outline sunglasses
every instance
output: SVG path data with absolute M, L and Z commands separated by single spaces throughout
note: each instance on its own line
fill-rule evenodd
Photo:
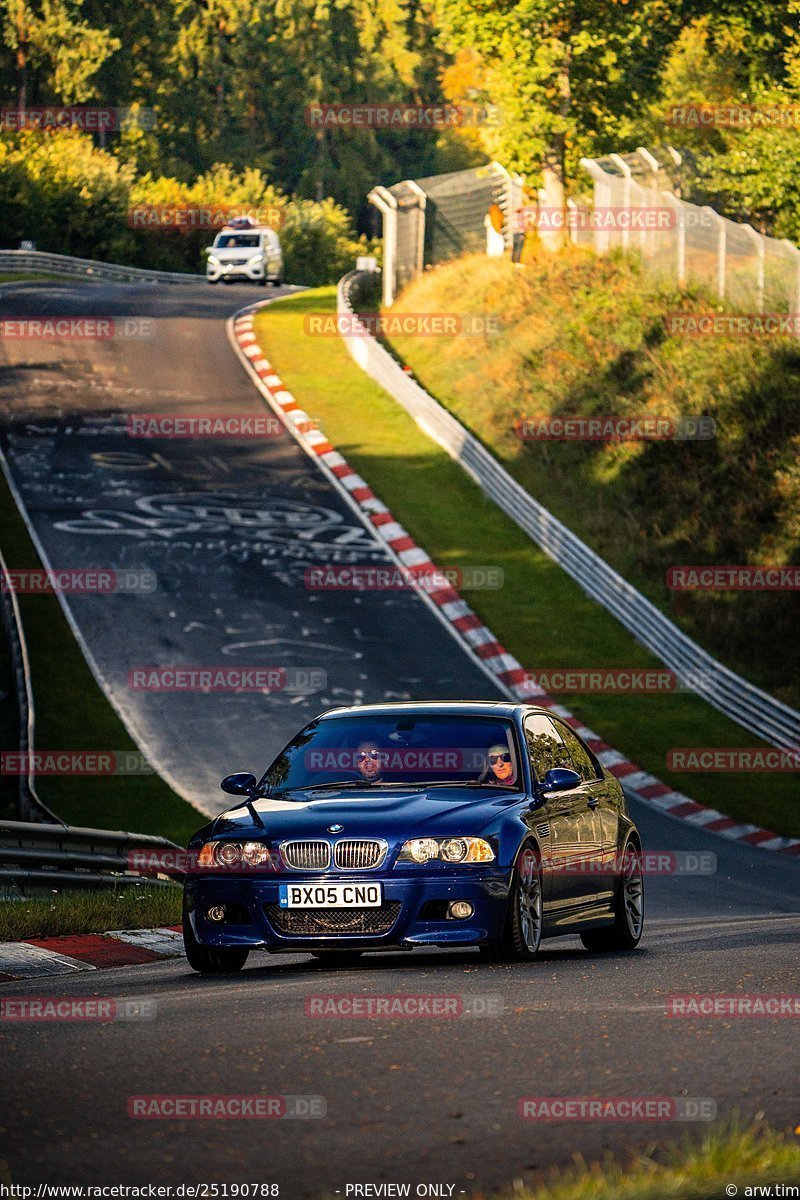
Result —
M 363 762 L 367 760 L 376 761 L 380 761 L 384 758 L 380 751 L 364 751 L 356 753 L 356 762 Z
M 511 755 L 509 752 L 501 753 L 503 754 L 488 755 L 488 762 L 491 766 L 497 764 L 498 762 L 511 763 Z

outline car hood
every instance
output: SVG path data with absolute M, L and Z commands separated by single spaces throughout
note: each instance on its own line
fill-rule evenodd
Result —
M 478 834 L 494 824 L 508 808 L 524 800 L 524 793 L 502 789 L 445 787 L 420 790 L 348 789 L 339 793 L 286 793 L 294 798 L 267 798 L 224 812 L 213 824 L 213 835 L 277 839 L 293 837 L 327 837 L 331 825 L 342 825 L 335 835 L 341 837 L 383 837 L 390 841 L 395 837 Z
M 251 248 L 211 249 L 211 255 L 219 261 L 228 263 L 235 262 L 245 262 L 256 255 L 264 253 L 258 246 Z

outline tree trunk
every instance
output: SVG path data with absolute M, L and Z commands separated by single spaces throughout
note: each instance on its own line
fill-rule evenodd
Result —
M 566 219 L 565 154 L 565 135 L 561 133 L 553 133 L 545 153 L 542 165 L 543 183 L 543 206 L 546 210 L 546 217 L 540 229 L 540 237 L 543 244 L 548 250 L 555 251 L 561 249 L 567 244 Z
M 18 109 L 25 109 L 27 105 L 27 60 L 23 47 L 19 46 L 16 53 L 16 64 L 19 76 L 19 83 L 17 97 L 17 105 Z
M 552 133 L 542 162 L 544 202 L 549 218 L 544 231 L 539 233 L 546 249 L 559 250 L 568 244 L 565 164 L 566 134 L 562 131 Z M 558 114 L 564 121 L 568 117 L 571 105 L 571 30 L 564 35 L 566 41 L 565 52 L 556 80 L 559 99 Z

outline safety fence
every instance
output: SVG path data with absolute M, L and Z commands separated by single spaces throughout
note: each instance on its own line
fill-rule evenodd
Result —
M 383 304 L 390 307 L 397 291 L 427 267 L 486 247 L 486 217 L 494 205 L 502 215 L 501 232 L 508 246 L 512 239 L 513 214 L 522 204 L 522 179 L 495 162 L 477 168 L 414 180 L 407 180 L 389 187 L 377 186 L 369 194 L 369 200 L 383 215 Z
M 680 286 L 693 282 L 705 286 L 741 312 L 800 313 L 800 249 L 790 241 L 762 235 L 749 224 L 730 221 L 710 207 L 691 204 L 663 185 L 680 174 L 681 155 L 671 147 L 666 147 L 670 162 L 642 147 L 628 155 L 613 154 L 598 160 L 583 158 L 581 164 L 593 181 L 592 205 L 569 200 L 566 218 L 572 242 L 593 246 L 601 254 L 616 247 L 639 251 L 645 268 Z
M 398 362 L 361 326 L 349 322 L 356 334 L 344 338 L 348 350 L 358 365 L 387 391 L 437 443 L 467 471 L 488 498 L 495 502 L 545 553 L 574 579 L 586 594 L 609 611 L 686 686 L 743 727 L 777 747 L 794 749 L 800 745 L 800 714 L 718 662 L 677 627 L 660 610 L 521 487 L 482 444 L 415 381 L 406 374 Z M 353 271 L 339 282 L 337 301 L 339 314 L 357 315 L 365 299 L 374 295 L 374 273 Z

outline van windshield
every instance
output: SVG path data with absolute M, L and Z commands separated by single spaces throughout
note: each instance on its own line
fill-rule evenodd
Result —
M 223 233 L 217 236 L 215 244 L 215 248 L 258 248 L 259 244 L 259 235 L 252 233 Z

